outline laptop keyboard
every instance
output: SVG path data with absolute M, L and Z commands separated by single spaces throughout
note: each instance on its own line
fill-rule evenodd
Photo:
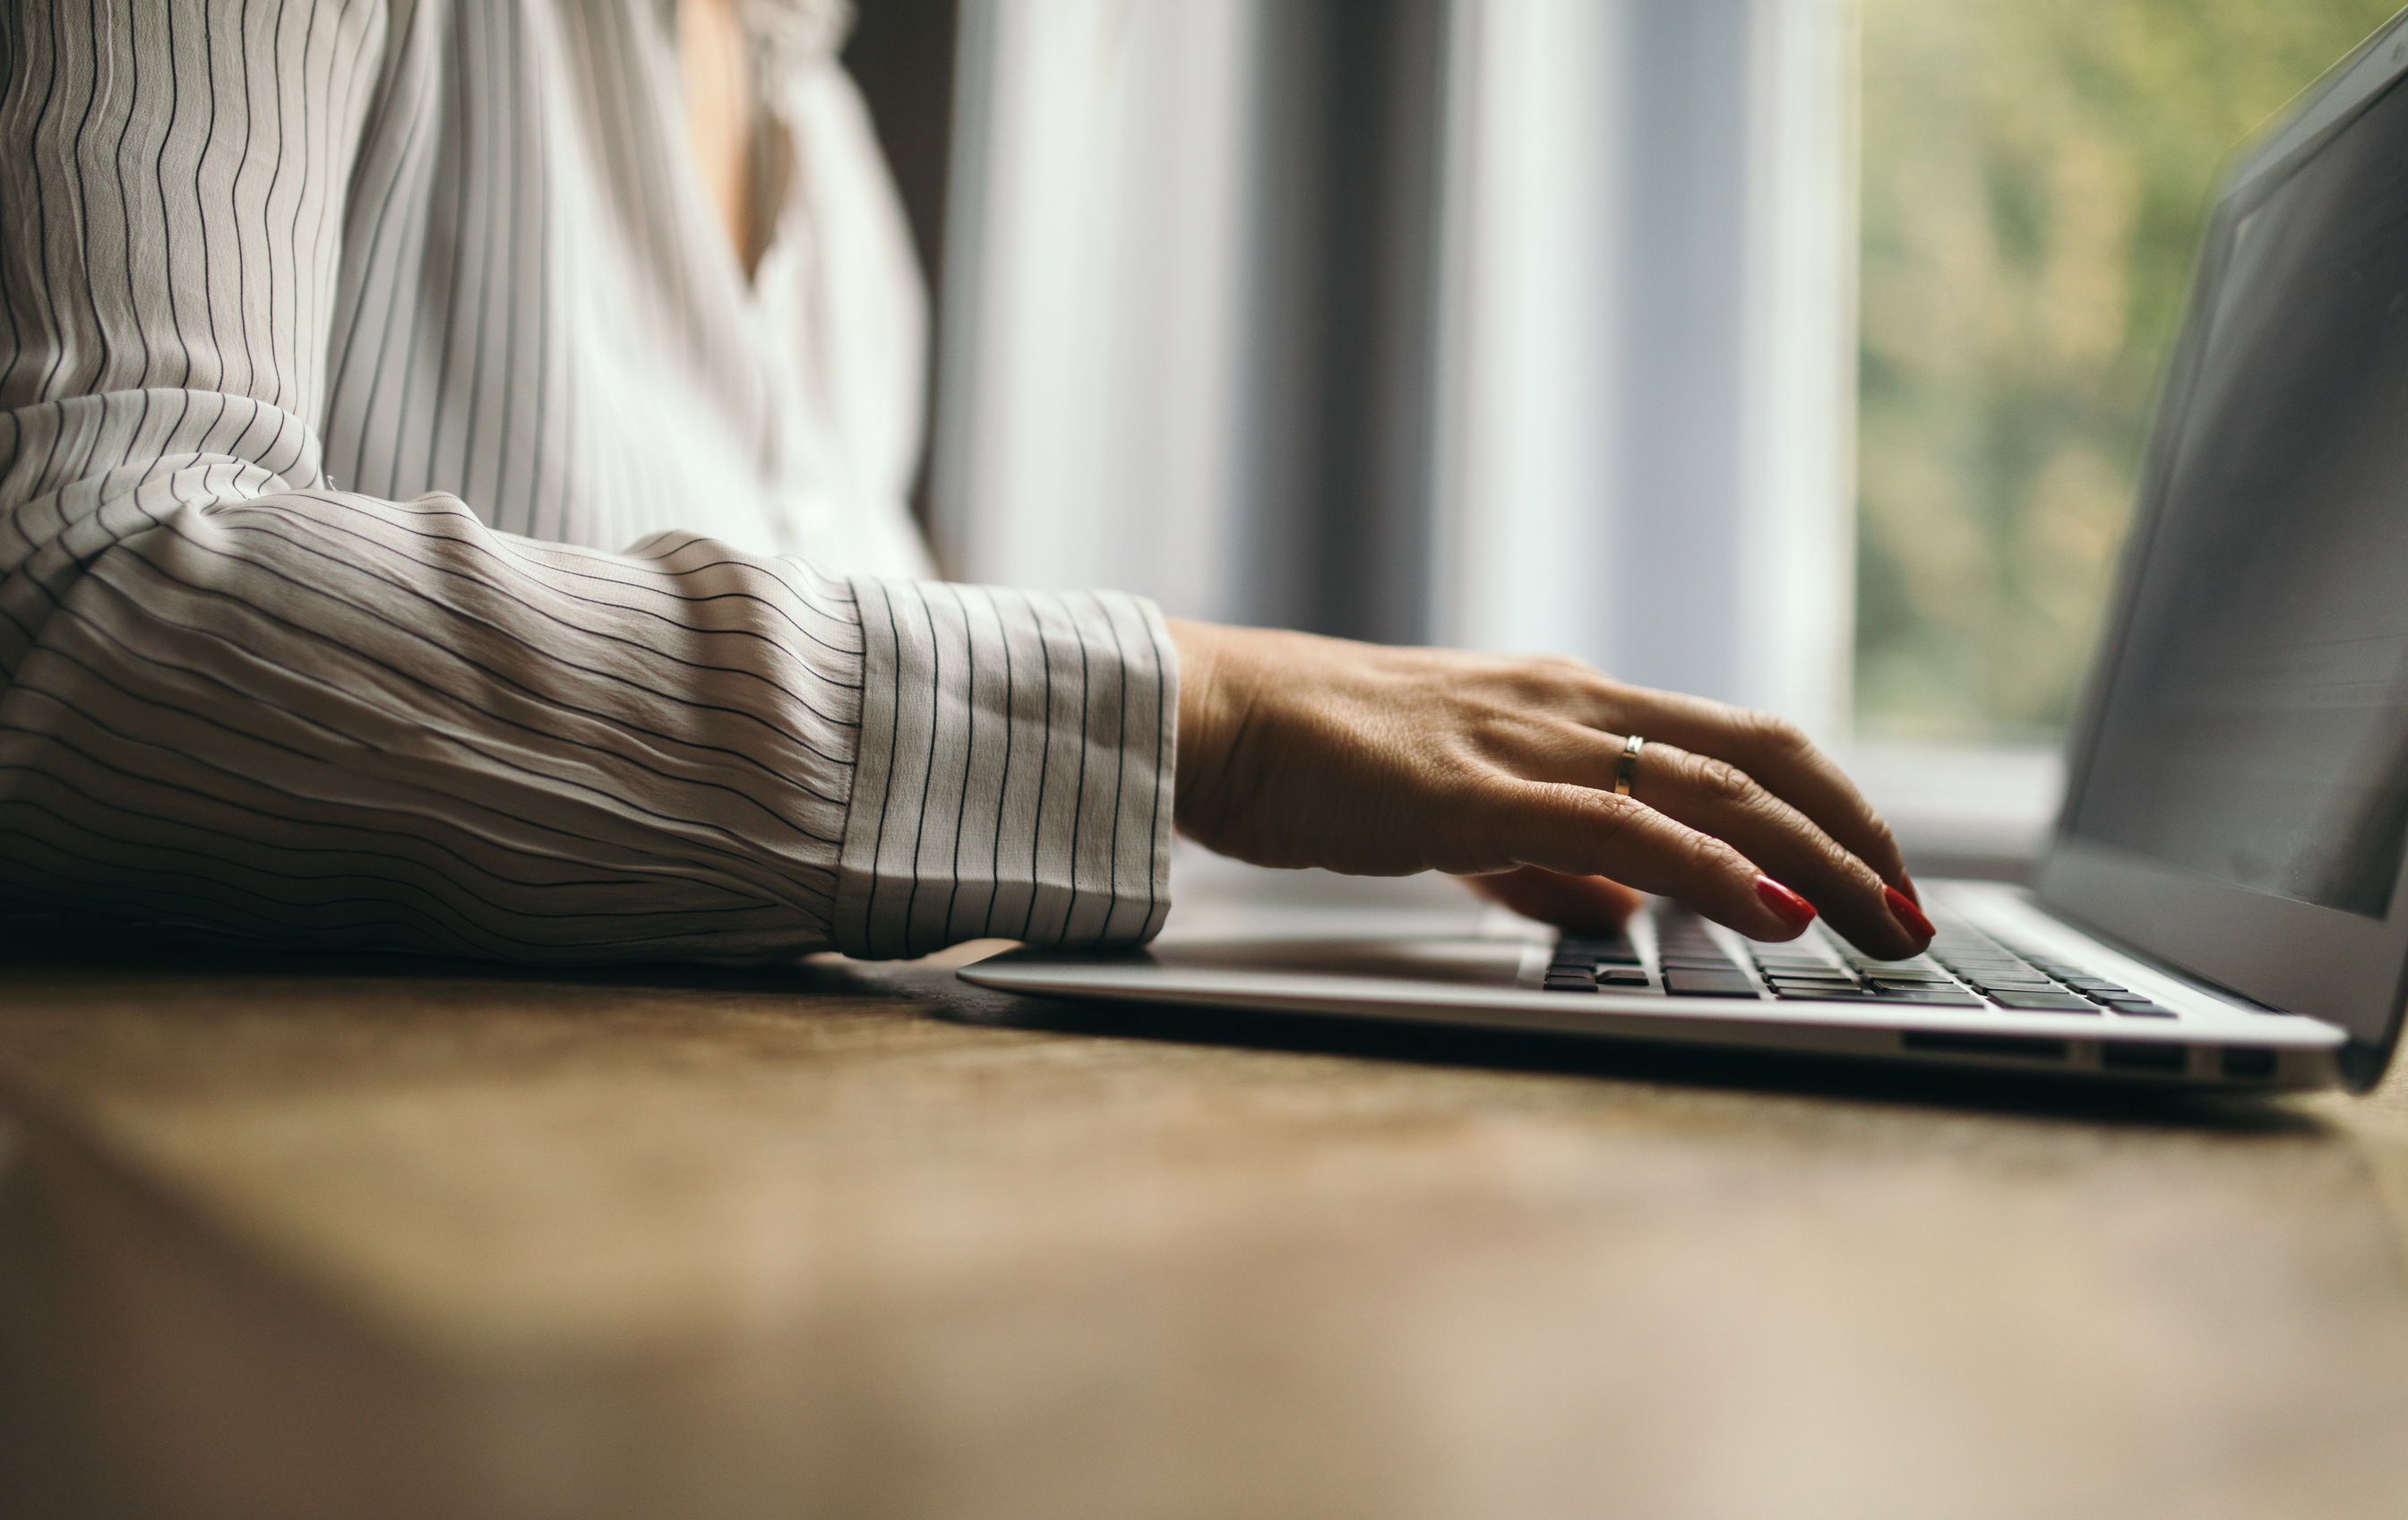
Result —
M 2015 948 L 1962 924 L 1943 924 L 1928 954 L 1897 963 L 1872 959 L 1816 929 L 1796 941 L 1750 947 L 1753 976 L 1709 934 L 1702 921 L 1684 908 L 1656 909 L 1659 982 L 1628 938 L 1563 938 L 1544 976 L 1546 990 L 1571 994 L 1662 990 L 1666 995 L 1822 1002 L 1852 1002 L 1981 1011 L 2042 1011 L 2145 1019 L 2174 1019 L 2176 1011 L 2061 958 L 2033 949 Z

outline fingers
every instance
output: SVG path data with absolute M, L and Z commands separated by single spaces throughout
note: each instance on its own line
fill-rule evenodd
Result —
M 1879 872 L 1790 803 L 1727 761 L 1650 741 L 1642 751 L 1631 795 L 1679 823 L 1726 840 L 1770 876 L 1800 893 L 1842 934 L 1870 954 L 1896 959 L 1918 953 L 1930 940 L 1929 927 L 1911 907 L 1894 907 L 1890 888 Z
M 1488 825 L 1493 836 L 1515 860 L 1554 872 L 1576 876 L 1607 876 L 1631 887 L 1677 898 L 1717 922 L 1759 940 L 1794 939 L 1813 918 L 1813 910 L 1768 876 L 1726 839 L 1686 825 L 1636 798 L 1570 782 L 1513 781 L 1500 786 Z
M 1567 875 L 1533 866 L 1504 872 L 1461 878 L 1473 892 L 1515 912 L 1577 935 L 1614 936 L 1641 901 L 1636 891 L 1600 876 Z
M 1736 856 L 1797 892 L 1829 919 L 1834 928 L 1871 954 L 1894 959 L 1916 954 L 1929 941 L 1931 929 L 1912 902 L 1897 897 L 1881 872 L 1842 844 L 1805 813 L 1729 762 L 1650 738 L 1634 767 L 1632 797 L 1690 831 L 1727 841 Z M 1569 783 L 1606 793 L 1623 767 L 1623 737 L 1567 724 L 1521 754 L 1522 775 L 1540 782 Z M 1639 885 L 1649 885 L 1615 867 L 1594 868 Z M 1714 917 L 1707 903 L 1675 892 Z
M 1835 763 L 1812 743 L 1793 723 L 1768 714 L 1674 694 L 1642 692 L 1620 720 L 1626 728 L 1682 749 L 1731 763 L 1770 794 L 1787 803 L 1844 850 L 1870 867 L 1885 884 L 1914 893 L 1890 829 Z

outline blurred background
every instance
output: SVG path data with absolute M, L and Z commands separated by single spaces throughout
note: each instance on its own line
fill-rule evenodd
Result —
M 2055 753 L 2078 699 L 2127 524 L 2140 449 L 2218 170 L 2232 150 L 2388 16 L 2389 0 L 864 0 L 849 53 L 903 184 L 939 308 L 931 455 L 919 503 L 950 576 L 1042 587 L 1125 586 L 1179 613 L 1375 638 L 1575 653 L 1621 677 L 1784 711 L 1844 755 L 1928 869 L 2015 875 L 2043 839 L 2060 782 Z

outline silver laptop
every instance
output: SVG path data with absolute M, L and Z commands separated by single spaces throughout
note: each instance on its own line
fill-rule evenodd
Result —
M 2249 1088 L 2372 1087 L 2390 1058 L 2408 979 L 2408 31 L 2397 21 L 2348 59 L 2236 166 L 2219 198 L 2155 431 L 2123 581 L 2070 754 L 2068 798 L 2033 890 L 1964 882 L 1926 884 L 1938 940 L 1913 961 L 1876 963 L 1817 925 L 1796 942 L 1756 944 L 1670 903 L 1653 904 L 1619 938 L 1558 939 L 1540 932 L 1393 933 L 1299 910 L 1272 935 L 1178 935 L 1141 952 L 1105 956 L 1019 950 L 964 969 L 970 982 L 1031 994 L 1419 1021 L 2057 1074 L 2074 1079 Z

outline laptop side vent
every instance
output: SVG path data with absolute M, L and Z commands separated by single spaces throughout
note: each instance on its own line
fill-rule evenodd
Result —
M 2022 1036 L 1963 1034 L 1931 1031 L 1906 1031 L 1900 1036 L 1904 1050 L 1950 1054 L 1997 1057 L 2030 1061 L 2065 1061 L 2070 1052 L 2067 1040 Z
M 2107 1042 L 2100 1047 L 2100 1064 L 2104 1069 L 2181 1074 L 2188 1068 L 2189 1047 L 2182 1044 Z
M 2225 1049 L 2220 1056 L 2224 1076 L 2233 1079 L 2268 1079 L 2275 1074 L 2277 1062 L 2276 1052 L 2270 1048 L 2235 1046 Z

